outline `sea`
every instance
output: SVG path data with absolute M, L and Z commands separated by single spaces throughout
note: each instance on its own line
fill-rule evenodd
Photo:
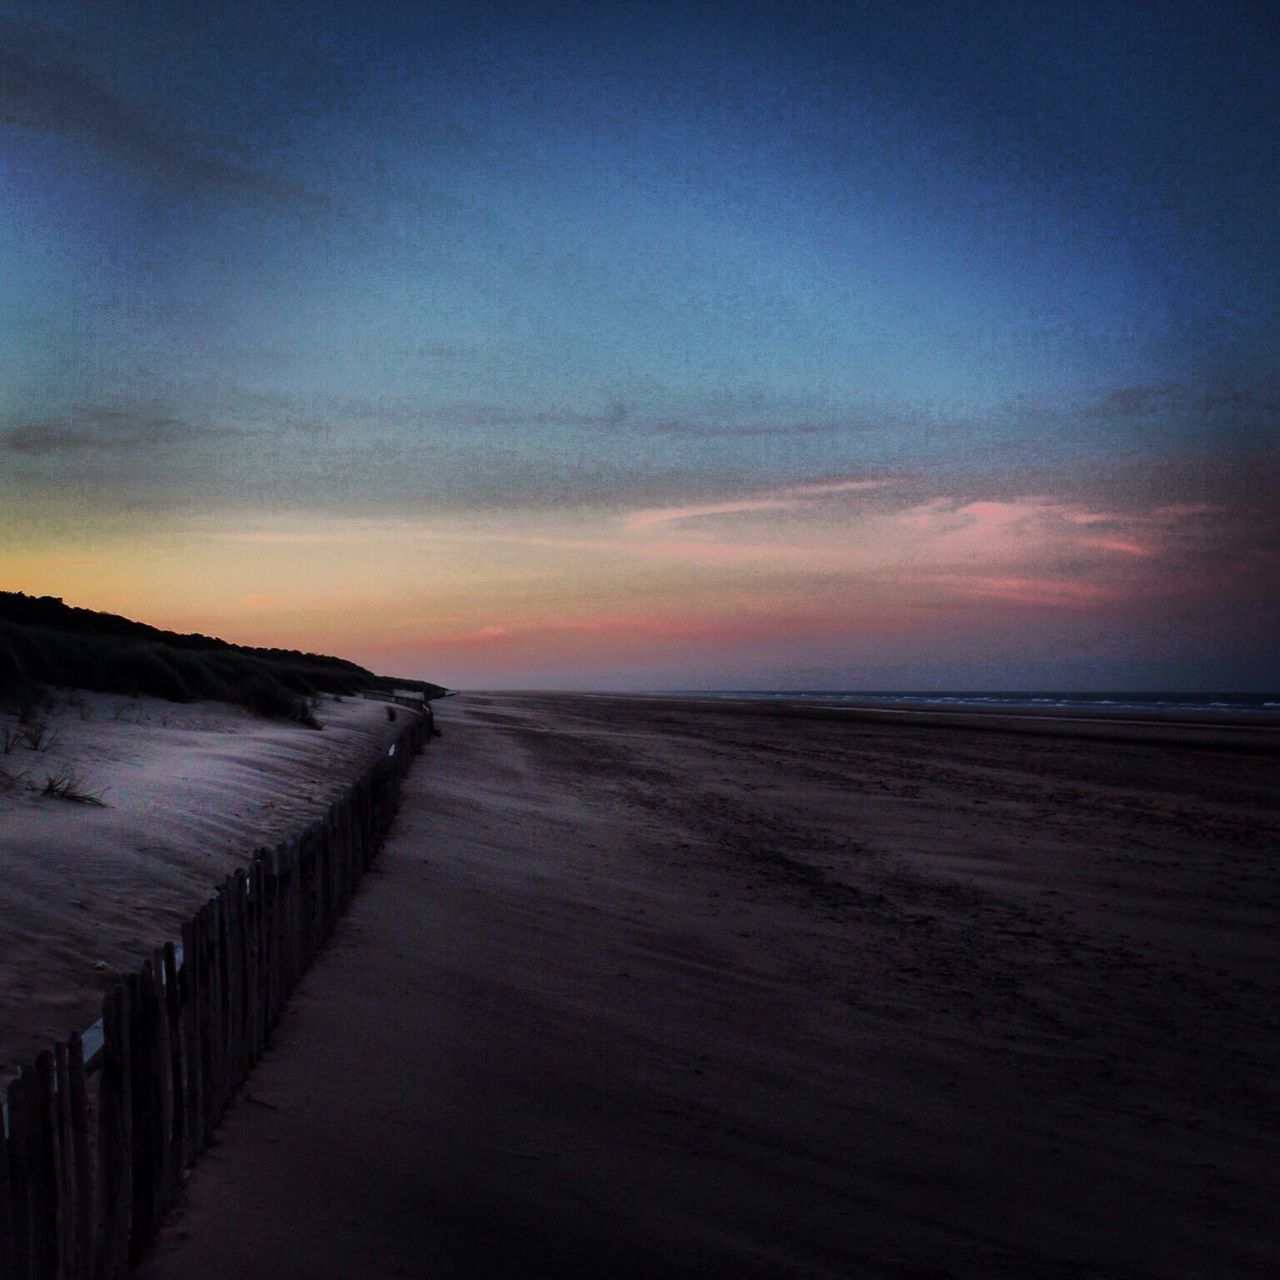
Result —
M 1280 693 L 1148 692 L 973 691 L 755 690 L 680 691 L 688 696 L 818 703 L 828 706 L 882 706 L 886 708 L 1029 713 L 1040 711 L 1045 713 L 1108 716 L 1126 715 L 1156 718 L 1203 718 L 1221 722 L 1274 721 L 1280 714 Z

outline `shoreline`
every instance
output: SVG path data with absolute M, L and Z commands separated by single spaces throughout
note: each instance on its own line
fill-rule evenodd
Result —
M 1215 716 L 1172 711 L 1141 716 L 1120 710 L 1104 714 L 1073 708 L 1016 708 L 986 709 L 937 705 L 897 708 L 869 702 L 821 701 L 816 697 L 790 700 L 785 698 L 740 698 L 730 695 L 626 693 L 538 693 L 503 691 L 487 695 L 500 697 L 595 698 L 611 701 L 635 701 L 670 705 L 672 709 L 694 705 L 708 709 L 731 708 L 740 714 L 771 718 L 862 720 L 867 723 L 895 723 L 915 727 L 958 728 L 1067 737 L 1096 738 L 1146 744 L 1280 753 L 1280 716 L 1244 722 L 1225 713 Z

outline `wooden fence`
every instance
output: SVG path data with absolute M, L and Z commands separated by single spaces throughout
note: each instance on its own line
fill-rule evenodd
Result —
M 230 1099 L 257 1060 L 293 988 L 349 903 L 396 810 L 401 778 L 431 732 L 428 719 L 414 716 L 391 748 L 320 821 L 286 844 L 257 851 L 248 867 L 235 872 L 182 929 L 181 948 L 167 942 L 104 998 L 100 1049 L 88 1055 L 80 1033 L 42 1053 L 8 1086 L 6 1118 L 0 1124 L 0 1280 L 117 1280 L 153 1238 L 164 1213 L 176 1197 L 183 1172 L 205 1148 Z

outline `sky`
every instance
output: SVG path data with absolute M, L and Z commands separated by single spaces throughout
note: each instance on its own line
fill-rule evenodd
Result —
M 0 0 L 0 585 L 245 643 L 322 651 L 456 688 L 1262 690 L 1280 688 L 1280 346 L 1277 322 L 1280 16 L 1270 3 L 805 2 L 775 3 L 136 3 Z

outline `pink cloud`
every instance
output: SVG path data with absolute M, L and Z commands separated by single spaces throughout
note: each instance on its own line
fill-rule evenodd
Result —
M 1096 509 L 1047 495 L 1032 495 L 1015 498 L 958 502 L 941 496 L 891 517 L 905 550 L 901 562 L 906 577 L 915 569 L 917 581 L 942 585 L 971 597 L 1050 607 L 1083 607 L 1160 588 L 1160 563 L 1185 540 L 1192 511 L 1185 507 L 1120 512 Z
M 771 510 L 788 510 L 803 506 L 810 499 L 877 489 L 894 483 L 894 477 L 837 477 L 783 486 L 756 496 L 747 495 L 715 502 L 663 508 L 644 509 L 626 514 L 622 519 L 623 528 L 633 530 L 718 515 L 732 515 Z
M 1148 545 L 1120 537 L 1101 537 L 1084 539 L 1079 545 L 1105 551 L 1116 552 L 1132 556 L 1145 557 L 1152 555 L 1152 548 Z
M 1111 513 L 1083 511 L 1070 511 L 1066 513 L 1066 518 L 1072 523 L 1089 525 L 1101 523 L 1115 523 L 1125 518 Z
M 1037 495 L 1005 500 L 980 500 L 957 504 L 948 498 L 937 498 L 898 514 L 896 524 L 925 542 L 932 553 L 961 555 L 967 559 L 986 559 L 1007 563 L 1024 563 L 1051 556 L 1096 551 L 1146 557 L 1159 552 L 1177 522 L 1168 508 L 1124 514 L 1094 511 L 1048 496 Z
M 1016 604 L 1072 608 L 1100 604 L 1122 597 L 1124 593 L 1116 588 L 1097 583 L 1062 577 L 952 575 L 932 575 L 928 580 L 949 588 L 956 594 Z

